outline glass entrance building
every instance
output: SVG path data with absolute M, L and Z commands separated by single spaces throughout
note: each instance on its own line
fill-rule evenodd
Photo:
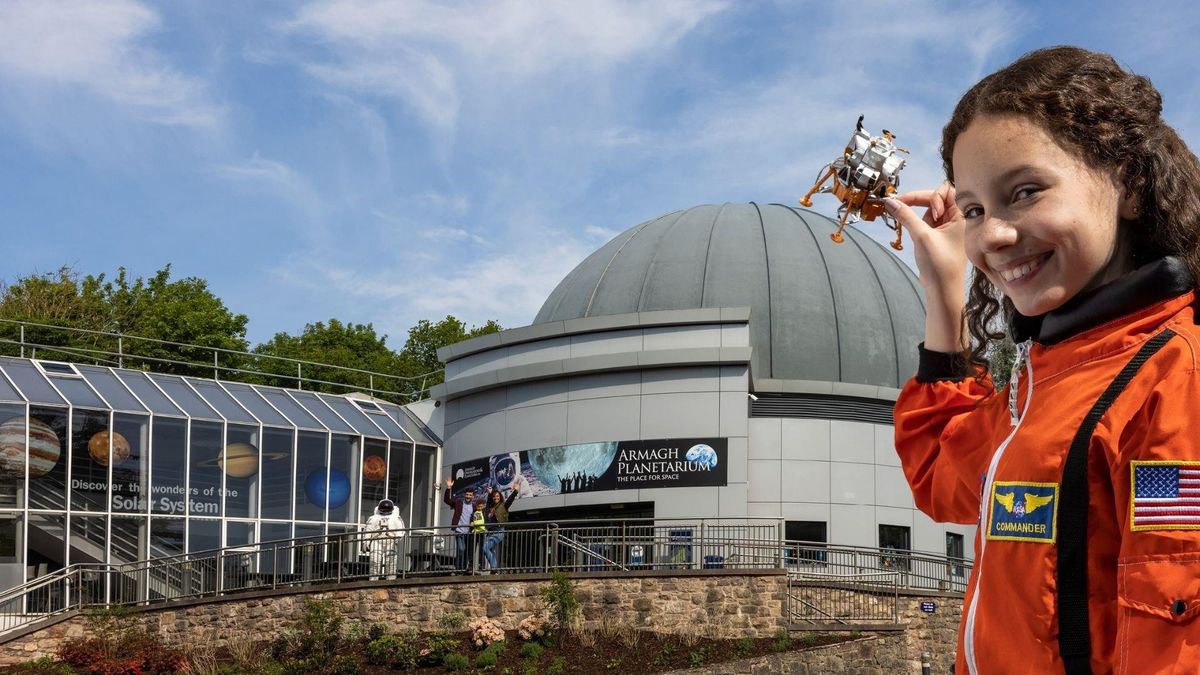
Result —
M 292 538 L 354 531 L 384 497 L 395 501 L 406 523 L 414 527 L 433 525 L 439 440 L 418 420 L 400 406 L 364 396 L 330 394 L 98 366 L 0 357 L 0 591 L 73 563 L 126 563 L 149 558 Z

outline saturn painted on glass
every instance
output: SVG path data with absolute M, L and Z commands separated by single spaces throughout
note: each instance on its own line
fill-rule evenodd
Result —
M 247 478 L 256 474 L 258 469 L 259 450 L 253 444 L 239 442 L 227 445 L 224 450 L 213 459 L 200 462 L 197 466 L 216 466 L 222 468 L 228 476 L 236 478 Z M 266 461 L 272 461 L 286 458 L 288 453 L 281 452 L 265 453 L 262 458 Z

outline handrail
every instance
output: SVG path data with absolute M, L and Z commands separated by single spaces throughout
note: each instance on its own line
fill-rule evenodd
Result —
M 297 382 L 302 389 L 304 383 L 318 384 L 360 390 L 365 389 L 371 392 L 398 396 L 410 401 L 424 398 L 430 389 L 425 386 L 429 379 L 444 371 L 440 369 L 413 376 L 405 376 L 282 356 L 171 341 L 134 335 L 0 318 L 0 324 L 16 325 L 20 330 L 19 340 L 0 336 L 0 344 L 7 344 L 21 347 L 21 357 L 26 347 L 57 352 L 79 360 L 101 360 L 121 368 L 126 357 L 145 362 L 183 366 L 212 371 L 216 375 L 230 373 L 280 378 Z M 52 345 L 25 339 L 25 327 L 76 334 L 106 337 L 117 341 L 117 351 L 76 345 Z M 212 361 L 183 360 L 131 353 L 125 349 L 124 340 L 133 340 L 185 349 L 205 351 L 213 356 Z M 272 361 L 296 366 L 296 374 L 221 365 L 219 358 L 221 354 L 251 359 Z M 368 376 L 368 385 L 323 380 L 303 376 L 304 366 L 311 368 L 327 368 L 336 372 Z M 375 387 L 375 377 L 402 383 L 419 383 L 419 387 L 404 391 Z
M 558 543 L 562 544 L 574 550 L 587 556 L 596 558 L 601 561 L 618 568 L 622 571 L 628 571 L 627 567 L 604 556 L 563 535 L 559 534 L 557 538 Z
M 783 540 L 778 519 L 629 519 L 521 522 L 509 522 L 503 536 L 483 546 L 497 531 L 475 536 L 455 532 L 451 527 L 413 528 L 384 533 L 357 531 L 231 546 L 125 563 L 76 563 L 0 594 L 0 640 L 16 629 L 67 610 L 96 606 L 147 605 L 173 600 L 234 594 L 266 588 L 299 587 L 357 579 L 436 576 L 452 572 L 475 574 L 484 571 L 480 550 L 495 559 L 491 573 L 558 570 L 615 571 L 720 567 L 728 569 L 788 569 L 790 586 L 805 575 L 830 581 L 874 584 L 887 597 L 898 598 L 897 588 L 958 590 L 971 561 L 933 556 L 912 556 L 927 566 L 919 570 L 884 569 L 884 563 L 901 557 L 893 550 Z M 824 551 L 825 560 L 799 570 L 790 567 L 797 549 Z

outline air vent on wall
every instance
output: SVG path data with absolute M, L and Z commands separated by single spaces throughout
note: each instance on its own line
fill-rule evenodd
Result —
M 829 419 L 872 423 L 893 425 L 893 414 L 894 402 L 867 398 L 813 394 L 776 394 L 758 393 L 757 400 L 750 401 L 750 417 L 759 417 Z

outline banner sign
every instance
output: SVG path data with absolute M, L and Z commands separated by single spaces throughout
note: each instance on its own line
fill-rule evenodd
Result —
M 727 484 L 727 438 L 696 438 L 587 443 L 548 447 L 494 455 L 453 465 L 451 471 L 455 482 L 453 490 L 457 497 L 469 487 L 478 494 L 489 486 L 507 492 L 516 488 L 522 497 L 624 489 L 723 486 Z

